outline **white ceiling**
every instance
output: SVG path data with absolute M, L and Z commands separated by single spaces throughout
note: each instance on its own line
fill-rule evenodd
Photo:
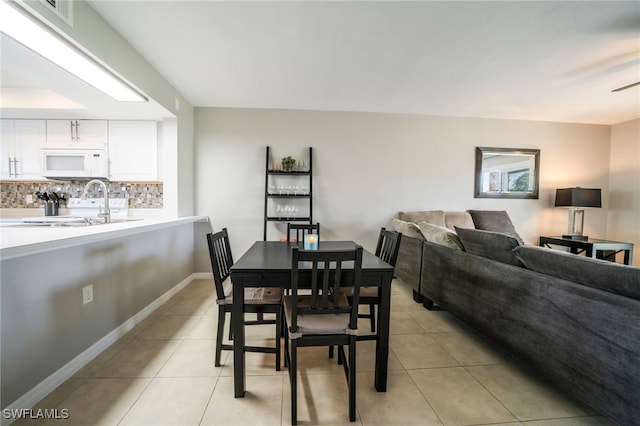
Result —
M 212 106 L 384 112 L 612 124 L 640 117 L 640 86 L 615 94 L 611 90 L 640 80 L 640 1 L 493 2 L 307 1 L 258 2 L 230 1 L 113 1 L 89 0 L 90 5 L 136 48 L 163 76 L 195 106 Z
M 89 4 L 137 49 L 155 68 L 195 106 L 273 108 L 403 113 L 607 124 L 613 124 L 640 117 L 640 86 L 616 93 L 611 90 L 640 80 L 640 1 L 491 2 L 311 1 L 236 1 L 138 0 L 120 1 L 88 0 Z

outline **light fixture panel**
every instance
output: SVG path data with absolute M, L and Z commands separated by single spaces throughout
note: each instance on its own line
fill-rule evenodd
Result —
M 145 102 L 149 100 L 109 70 L 66 41 L 62 39 L 4 1 L 0 1 L 0 31 L 57 65 L 71 73 L 116 100 L 124 102 L 139 101 Z

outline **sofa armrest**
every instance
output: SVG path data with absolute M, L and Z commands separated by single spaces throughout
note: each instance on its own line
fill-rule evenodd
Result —
M 395 273 L 398 278 L 411 287 L 414 293 L 414 299 L 419 296 L 420 290 L 422 254 L 423 246 L 424 241 L 403 235 L 401 240 L 395 269 Z
M 423 249 L 423 274 L 420 288 L 423 294 L 454 315 L 528 361 L 538 370 L 571 394 L 621 424 L 635 424 L 640 415 L 640 365 L 637 361 L 640 357 L 640 301 L 555 277 L 431 243 L 425 241 Z

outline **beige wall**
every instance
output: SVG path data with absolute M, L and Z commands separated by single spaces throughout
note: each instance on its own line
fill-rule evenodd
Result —
M 314 147 L 314 219 L 322 223 L 322 235 L 327 238 L 353 239 L 373 250 L 379 229 L 398 211 L 433 209 L 452 210 L 479 209 L 502 209 L 509 213 L 516 227 L 526 241 L 535 244 L 539 235 L 558 235 L 566 231 L 567 211 L 552 207 L 556 188 L 574 186 L 603 188 L 603 208 L 588 211 L 585 220 L 585 234 L 603 238 L 607 236 L 607 192 L 609 175 L 610 127 L 604 126 L 506 120 L 444 117 L 392 114 L 247 109 L 195 108 L 195 213 L 210 216 L 214 230 L 229 227 L 234 251 L 239 256 L 254 240 L 262 239 L 265 145 L 271 145 L 278 158 L 287 154 L 300 158 L 308 146 Z M 476 146 L 534 148 L 541 149 L 540 200 L 474 199 L 474 150 Z M 206 270 L 206 257 L 200 256 L 196 270 Z
M 611 136 L 611 142 L 609 210 L 607 232 L 608 239 L 635 243 L 633 265 L 640 266 L 640 118 L 632 121 L 621 123 L 612 127 Z

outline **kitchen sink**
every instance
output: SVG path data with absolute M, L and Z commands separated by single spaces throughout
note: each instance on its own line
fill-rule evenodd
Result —
M 123 223 L 142 220 L 142 218 L 112 218 L 110 223 L 105 223 L 104 218 L 89 218 L 82 222 L 64 222 L 61 226 L 80 227 L 89 226 L 106 225 L 119 223 Z M 57 224 L 51 224 L 51 226 L 60 226 Z
M 105 223 L 104 218 L 61 217 L 52 217 L 46 219 L 38 220 L 41 218 L 26 218 L 19 222 L 14 222 L 4 223 L 2 227 L 21 228 L 38 228 L 83 227 L 114 224 L 119 223 L 123 223 L 144 220 L 141 218 L 112 218 L 110 223 Z

